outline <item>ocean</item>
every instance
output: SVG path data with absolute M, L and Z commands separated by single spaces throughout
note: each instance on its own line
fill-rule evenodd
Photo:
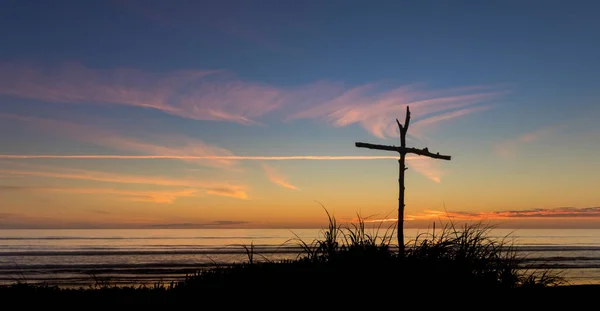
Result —
M 95 230 L 0 230 L 0 284 L 11 284 L 19 281 L 34 284 L 46 283 L 67 287 L 91 286 L 104 283 L 120 285 L 167 283 L 180 280 L 189 274 L 201 269 L 238 262 L 248 262 L 245 246 L 254 246 L 254 260 L 295 259 L 299 254 L 298 238 L 308 243 L 321 236 L 321 229 L 157 229 Z M 491 229 L 489 236 L 495 238 L 507 237 L 530 262 L 536 264 L 538 268 L 549 268 L 558 273 L 571 284 L 600 284 L 600 229 Z M 427 230 L 405 229 L 405 238 L 408 242 Z

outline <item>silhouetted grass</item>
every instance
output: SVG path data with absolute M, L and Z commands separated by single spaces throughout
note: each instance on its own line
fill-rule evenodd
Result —
M 332 298 L 340 292 L 354 298 L 358 295 L 363 298 L 381 299 L 390 295 L 408 297 L 417 293 L 427 292 L 434 296 L 497 292 L 499 290 L 520 290 L 530 288 L 546 288 L 564 284 L 564 280 L 549 270 L 531 272 L 521 267 L 522 262 L 508 236 L 499 239 L 489 236 L 492 227 L 479 223 L 457 227 L 451 221 L 441 229 L 421 234 L 405 245 L 405 257 L 399 257 L 392 242 L 395 225 L 390 226 L 382 233 L 382 223 L 373 223 L 372 228 L 367 228 L 368 220 L 359 216 L 357 222 L 341 225 L 326 211 L 329 222 L 328 227 L 321 232 L 322 236 L 310 242 L 297 238 L 291 242 L 300 244 L 302 251 L 295 260 L 267 261 L 256 262 L 254 245 L 244 246 L 249 262 L 197 271 L 179 282 L 123 287 L 111 285 L 109 281 L 97 279 L 94 287 L 87 289 L 64 289 L 48 286 L 29 286 L 21 282 L 1 289 L 0 293 L 13 292 L 59 297 L 69 294 L 82 298 L 91 299 L 108 295 L 114 299 L 142 299 L 146 302 L 186 298 L 211 299 L 214 293 L 252 293 L 256 295 L 271 293 L 292 297 L 305 295 Z
M 241 289 L 246 288 L 271 290 L 283 287 L 298 290 L 309 283 L 312 290 L 323 291 L 330 290 L 336 284 L 391 284 L 395 287 L 422 287 L 431 290 L 488 290 L 554 286 L 563 284 L 564 280 L 549 270 L 530 272 L 520 266 L 522 262 L 508 236 L 497 240 L 489 235 L 492 227 L 479 223 L 457 227 L 451 221 L 440 230 L 421 234 L 405 246 L 405 257 L 399 258 L 391 243 L 395 226 L 389 227 L 380 235 L 382 223 L 378 223 L 369 231 L 366 227 L 366 220 L 359 216 L 357 222 L 341 226 L 326 210 L 329 222 L 328 227 L 322 231 L 321 237 L 309 242 L 298 238 L 294 241 L 303 249 L 296 260 L 262 263 L 252 263 L 253 253 L 248 253 L 249 263 L 205 271 L 190 276 L 176 286 L 180 288 L 223 289 Z
M 490 233 L 493 227 L 480 222 L 460 227 L 456 227 L 453 222 L 449 222 L 438 232 L 434 228 L 432 232 L 418 235 L 406 248 L 406 265 L 421 269 L 414 270 L 430 277 L 436 277 L 438 282 L 455 283 L 472 287 L 516 288 L 527 286 L 538 286 L 543 287 L 560 285 L 565 281 L 550 270 L 530 272 L 522 267 L 523 259 L 517 252 L 514 244 L 509 240 L 509 236 L 498 238 L 491 237 Z

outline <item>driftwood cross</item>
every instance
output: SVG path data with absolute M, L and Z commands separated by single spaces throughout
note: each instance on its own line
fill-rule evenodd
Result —
M 396 119 L 399 129 L 401 146 L 394 146 L 380 145 L 358 142 L 354 143 L 356 147 L 398 152 L 400 154 L 399 165 L 399 188 L 398 211 L 398 223 L 397 232 L 399 252 L 399 256 L 404 257 L 404 234 L 403 230 L 404 214 L 404 192 L 405 188 L 404 183 L 405 170 L 407 169 L 405 162 L 406 154 L 411 153 L 438 159 L 451 160 L 451 156 L 444 155 L 429 152 L 428 148 L 418 149 L 416 148 L 406 147 L 406 136 L 410 120 L 410 111 L 407 105 L 406 116 L 404 126 Z

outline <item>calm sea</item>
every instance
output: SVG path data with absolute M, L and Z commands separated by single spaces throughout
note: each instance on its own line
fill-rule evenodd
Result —
M 0 230 L 0 284 L 8 284 L 20 281 L 31 283 L 43 282 L 65 286 L 85 286 L 102 282 L 113 284 L 132 284 L 161 282 L 165 283 L 179 279 L 199 269 L 235 262 L 248 262 L 248 257 L 243 245 L 255 247 L 255 260 L 268 259 L 273 260 L 295 258 L 299 251 L 297 238 L 310 242 L 321 236 L 319 229 L 162 229 L 142 230 L 133 229 L 129 230 Z M 572 284 L 600 284 L 600 229 L 545 230 L 533 229 L 493 229 L 490 236 L 501 238 L 508 235 L 521 252 L 536 265 L 555 269 Z M 414 239 L 416 235 L 427 230 L 407 229 L 405 235 L 407 241 Z

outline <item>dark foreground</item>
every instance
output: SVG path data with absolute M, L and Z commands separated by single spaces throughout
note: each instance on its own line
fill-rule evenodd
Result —
M 94 309 L 100 306 L 166 306 L 181 305 L 207 309 L 237 307 L 257 309 L 268 307 L 297 310 L 306 309 L 376 308 L 415 309 L 431 310 L 435 308 L 466 309 L 534 308 L 538 310 L 542 308 L 577 310 L 594 306 L 600 296 L 600 285 L 569 285 L 558 276 L 546 271 L 531 271 L 524 269 L 512 246 L 487 237 L 488 229 L 478 224 L 463 228 L 447 227 L 436 235 L 423 236 L 406 247 L 404 256 L 390 250 L 391 235 L 385 233 L 383 237 L 366 234 L 363 222 L 343 229 L 330 217 L 330 227 L 324 233 L 324 238 L 308 244 L 300 241 L 305 253 L 296 260 L 256 263 L 252 245 L 247 248 L 248 262 L 199 272 L 179 282 L 146 286 L 124 287 L 102 284 L 88 288 L 70 289 L 22 284 L 0 287 L 0 305 L 10 310 L 32 306 L 47 308 L 73 306 L 86 309 Z
M 144 288 L 113 288 L 72 290 L 18 286 L 0 288 L 0 299 L 3 310 L 29 309 L 28 307 L 52 308 L 57 307 L 75 307 L 89 309 L 108 306 L 123 307 L 127 306 L 136 307 L 141 306 L 150 307 L 159 306 L 166 307 L 178 305 L 192 306 L 197 309 L 238 307 L 251 308 L 303 309 L 346 308 L 379 308 L 422 309 L 429 310 L 435 308 L 465 309 L 532 308 L 538 309 L 543 308 L 577 310 L 595 305 L 600 294 L 600 285 L 576 285 L 536 288 L 498 289 L 493 290 L 478 288 L 429 288 L 425 287 L 414 288 L 409 284 L 398 287 L 393 287 L 390 280 L 390 284 L 356 284 L 346 287 L 342 284 L 330 284 L 331 289 L 324 291 L 320 288 L 313 288 L 309 283 L 302 286 L 289 287 L 253 288 L 250 284 L 247 289 L 214 289 L 202 291 Z
M 401 260 L 387 253 L 373 249 L 374 253 L 351 254 L 350 251 L 339 253 L 325 261 L 303 259 L 287 262 L 242 264 L 210 270 L 190 276 L 181 282 L 143 286 L 122 287 L 100 284 L 88 288 L 70 289 L 51 286 L 33 286 L 25 284 L 16 284 L 0 288 L 0 305 L 13 307 L 8 310 L 30 306 L 94 308 L 100 306 L 156 306 L 191 305 L 195 307 L 266 307 L 273 306 L 279 309 L 368 308 L 406 307 L 431 309 L 441 307 L 455 309 L 496 309 L 500 307 L 568 308 L 573 310 L 588 303 L 596 303 L 600 293 L 600 285 L 560 285 L 557 279 L 541 276 L 525 279 L 514 270 L 503 271 L 486 267 L 475 267 L 473 262 L 430 260 L 422 258 Z

